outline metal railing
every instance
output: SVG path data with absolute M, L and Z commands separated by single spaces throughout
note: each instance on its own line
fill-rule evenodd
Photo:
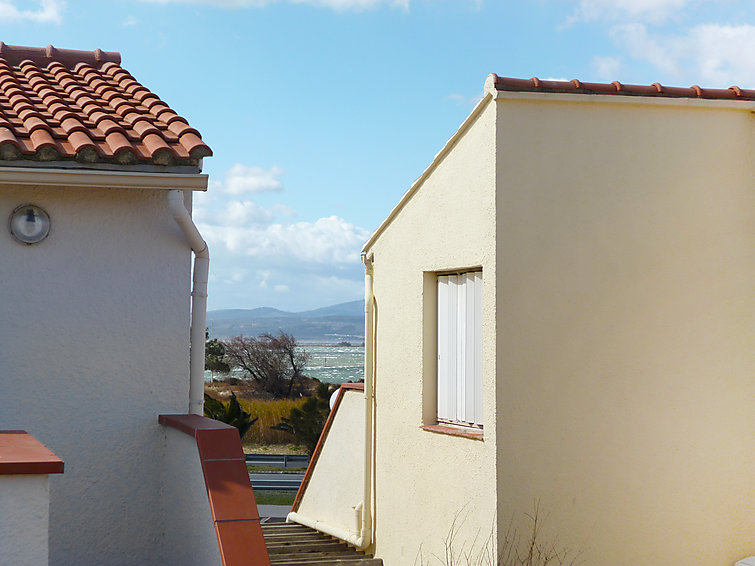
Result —
M 278 466 L 288 468 L 306 468 L 309 462 L 309 456 L 305 455 L 275 454 L 246 454 L 245 456 L 247 465 L 262 466 Z

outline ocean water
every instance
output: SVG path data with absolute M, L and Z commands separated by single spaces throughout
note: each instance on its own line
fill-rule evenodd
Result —
M 304 371 L 305 375 L 315 378 L 327 383 L 339 384 L 351 381 L 358 381 L 364 378 L 364 346 L 314 346 L 304 345 L 303 347 L 311 356 L 310 362 Z
M 302 373 L 326 383 L 339 384 L 363 379 L 364 365 L 364 346 L 325 346 L 303 345 L 302 348 L 310 354 L 311 360 Z M 210 371 L 205 371 L 205 381 L 211 381 Z M 240 377 L 239 372 L 234 371 L 230 375 Z M 216 378 L 222 377 L 216 374 Z

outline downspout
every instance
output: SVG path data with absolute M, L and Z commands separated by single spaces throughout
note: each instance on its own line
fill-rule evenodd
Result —
M 190 214 L 184 204 L 184 195 L 182 190 L 169 190 L 168 195 L 168 203 L 175 220 L 181 228 L 187 241 L 195 255 L 194 259 L 193 276 L 190 341 L 189 414 L 203 415 L 204 389 L 205 341 L 208 273 L 209 273 L 209 251 L 206 243 L 193 222 Z
M 365 266 L 365 360 L 364 367 L 365 389 L 365 432 L 364 475 L 364 497 L 361 515 L 360 544 L 356 546 L 365 548 L 371 544 L 372 519 L 372 469 L 373 465 L 372 456 L 374 439 L 372 430 L 373 426 L 374 377 L 373 356 L 374 345 L 373 334 L 374 297 L 373 290 L 373 257 L 363 253 L 362 260 Z

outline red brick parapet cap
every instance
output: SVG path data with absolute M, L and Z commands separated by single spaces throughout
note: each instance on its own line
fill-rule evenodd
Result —
M 195 438 L 210 505 L 210 509 L 218 541 L 223 566 L 271 566 L 261 527 L 259 515 L 248 473 L 238 431 L 235 427 L 202 416 L 191 414 L 160 415 L 158 420 L 161 425 L 173 428 Z
M 8 431 L 0 431 L 0 475 L 40 475 L 64 473 L 64 462 L 35 438 L 24 430 L 10 430 Z

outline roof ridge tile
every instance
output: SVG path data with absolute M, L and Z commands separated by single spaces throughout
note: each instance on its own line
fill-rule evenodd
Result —
M 617 81 L 610 83 L 598 83 L 582 82 L 577 79 L 573 79 L 569 81 L 557 80 L 542 80 L 535 77 L 528 79 L 521 79 L 499 76 L 492 73 L 493 85 L 499 91 L 543 92 L 552 93 L 600 94 L 686 98 L 694 98 L 732 100 L 755 100 L 755 90 L 745 90 L 733 85 L 727 89 L 703 88 L 698 85 L 687 87 L 664 86 L 657 82 L 648 85 L 624 84 Z

